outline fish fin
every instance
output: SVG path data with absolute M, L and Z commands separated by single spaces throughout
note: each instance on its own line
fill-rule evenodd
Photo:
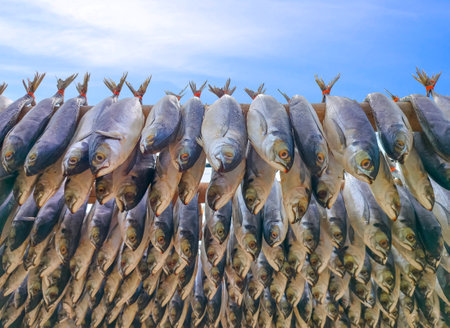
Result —
M 333 119 L 332 120 L 335 126 L 337 134 L 338 134 L 340 141 L 340 143 L 344 145 L 344 147 L 348 147 L 346 145 L 346 140 L 345 135 L 337 122 Z
M 279 89 L 277 89 L 280 94 L 285 98 L 288 103 L 290 102 L 290 98 L 287 94 L 283 92 Z
M 104 83 L 108 88 L 114 94 L 118 96 L 120 94 L 123 84 L 124 84 L 128 73 L 126 72 L 125 72 L 117 85 L 116 84 L 112 79 L 104 79 Z
M 204 143 L 201 137 L 197 137 L 196 140 L 199 145 L 203 148 L 204 148 Z
M 122 140 L 123 138 L 123 136 L 116 132 L 111 132 L 96 130 L 95 133 L 99 134 L 108 138 L 119 140 Z
M 427 74 L 423 69 L 421 71 L 417 66 L 416 68 L 417 77 L 413 73 L 412 75 L 414 79 L 415 79 L 424 86 L 426 87 L 426 92 L 427 96 L 430 96 L 431 92 L 432 91 L 442 72 L 441 72 L 437 74 L 433 74 L 430 78 Z
M 259 116 L 259 120 L 261 129 L 264 136 L 267 135 L 268 131 L 268 128 L 266 120 L 264 116 L 257 110 L 251 110 Z
M 132 93 L 135 97 L 139 97 L 141 101 L 142 99 L 142 98 L 146 92 L 148 86 L 151 80 L 152 76 L 150 75 L 140 86 L 140 88 L 136 91 L 131 84 L 127 81 L 125 82 L 126 84 L 129 88 Z
M 24 86 L 26 90 L 29 94 L 34 94 L 40 84 L 45 76 L 46 73 L 40 74 L 36 72 L 36 73 L 32 81 L 28 78 L 27 80 L 28 84 L 27 82 L 26 84 L 24 80 L 22 80 Z
M 18 217 L 13 219 L 16 221 L 21 221 L 34 222 L 36 218 L 34 217 Z
M 267 90 L 265 89 L 264 88 L 264 83 L 262 83 L 259 87 L 257 91 L 256 92 L 250 89 L 246 88 L 244 88 L 244 91 L 253 99 L 255 99 L 258 95 L 263 94 Z
M 1 83 L 3 84 L 0 84 L 0 95 L 3 94 L 3 93 L 7 87 L 9 85 L 5 83 Z
M 385 89 L 386 93 L 391 97 L 394 102 L 397 102 L 401 99 L 399 97 L 391 93 L 389 90 Z
M 80 95 L 84 95 L 87 93 L 88 87 L 88 82 L 90 78 L 90 74 L 89 73 L 85 73 L 83 80 L 83 83 L 78 83 L 76 87 L 76 88 Z
M 177 94 L 176 94 L 170 91 L 165 91 L 166 95 L 172 95 L 177 97 L 178 101 L 180 101 L 180 100 L 184 95 L 184 93 L 183 93 L 186 89 L 188 85 L 187 85 Z
M 226 82 L 223 88 L 221 88 L 214 86 L 214 87 L 208 84 L 209 88 L 209 91 L 213 93 L 220 98 L 225 94 L 232 95 L 235 90 L 236 90 L 236 86 L 230 89 L 230 77 Z
M 196 84 L 195 82 L 191 81 L 189 82 L 189 86 L 190 86 L 192 93 L 193 91 L 194 96 L 199 97 L 201 96 L 201 93 L 205 86 L 206 86 L 207 80 L 202 84 L 202 86 L 201 87 L 197 89 Z
M 61 79 L 57 79 L 57 85 L 58 91 L 65 90 L 75 79 L 78 75 L 78 73 L 77 73 L 70 76 L 64 80 Z

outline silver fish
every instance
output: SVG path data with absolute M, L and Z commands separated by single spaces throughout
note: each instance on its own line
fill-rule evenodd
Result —
M 162 273 L 160 277 L 160 279 L 158 287 L 156 291 L 155 298 L 155 299 L 163 308 L 169 302 L 176 290 L 178 277 L 177 276 L 177 275 L 173 273 L 169 275 Z
M 208 161 L 214 170 L 220 172 L 228 172 L 234 170 L 244 160 L 247 143 L 247 132 L 244 114 L 238 102 L 231 96 L 236 88 L 229 89 L 230 82 L 229 78 L 223 88 L 219 88 L 209 85 L 209 90 L 214 93 L 220 98 L 211 105 L 206 108 L 202 124 L 201 133 L 201 138 L 197 139 L 198 143 L 202 146 L 206 154 Z
M 192 297 L 191 295 L 190 303 L 192 310 L 191 320 L 192 320 L 194 327 L 198 326 L 203 319 L 206 313 L 206 307 L 207 299 L 204 292 L 203 285 L 203 277 L 204 273 L 202 263 L 199 256 L 198 258 L 198 267 L 195 279 L 194 287 Z
M 294 159 L 294 141 L 291 134 L 291 128 L 288 114 L 285 108 L 274 97 L 264 94 L 263 85 L 262 83 L 257 92 L 245 88 L 245 90 L 253 100 L 247 113 L 247 125 L 248 137 L 256 152 L 268 163 L 274 168 L 286 173 L 291 169 Z
M 72 175 L 65 180 L 64 188 L 65 202 L 67 206 L 72 213 L 76 213 L 83 205 L 87 200 L 90 194 L 91 189 L 94 181 L 94 177 L 90 170 L 86 170 L 83 172 L 78 174 Z
M 34 186 L 39 175 L 27 176 L 25 170 L 19 170 L 19 173 L 17 177 L 14 182 L 13 191 L 14 197 L 19 205 L 23 205 L 28 198 L 32 193 Z
M 13 293 L 22 283 L 26 278 L 28 273 L 28 272 L 23 265 L 19 265 L 8 277 L 5 283 L 2 287 L 2 291 L 4 296 L 7 296 Z
M 295 273 L 300 273 L 302 267 L 306 259 L 307 250 L 297 239 L 291 228 L 289 228 L 286 239 L 286 244 L 288 249 L 287 260 L 292 271 L 291 275 Z
M 330 276 L 330 271 L 328 270 L 324 270 L 322 274 L 320 274 L 317 282 L 311 289 L 312 295 L 316 303 L 320 304 L 324 304 L 329 284 Z
M 295 223 L 302 219 L 308 208 L 310 202 L 312 190 L 310 173 L 309 171 L 300 157 L 298 151 L 295 149 L 294 162 L 288 173 L 280 172 L 280 180 L 283 197 L 283 207 L 284 205 L 290 224 Z
M 319 212 L 317 206 L 315 202 L 311 202 L 306 212 L 301 221 L 291 225 L 292 230 L 294 233 L 297 239 L 306 249 L 308 253 L 312 253 L 316 248 L 319 242 L 320 232 L 320 225 Z
M 54 163 L 46 168 L 42 173 L 37 179 L 34 187 L 33 196 L 38 206 L 41 207 L 62 187 L 64 186 L 64 178 L 62 175 L 62 170 L 61 163 L 62 159 L 60 158 Z
M 199 155 L 197 161 L 190 168 L 185 170 L 182 175 L 180 181 L 178 185 L 178 193 L 179 197 L 183 202 L 184 204 L 188 204 L 196 194 L 198 190 L 205 167 L 206 161 L 206 154 L 202 151 Z
M 212 210 L 206 203 L 205 206 L 205 222 L 208 226 L 211 233 L 214 238 L 218 240 L 221 245 L 228 240 L 230 230 L 232 215 L 232 204 L 231 200 L 222 207 L 216 211 Z
M 239 244 L 235 235 L 232 233 L 228 241 L 227 250 L 226 261 L 227 265 L 226 266 L 230 268 L 230 270 L 235 272 L 237 276 L 238 276 L 242 279 L 244 279 L 248 272 L 253 258 L 251 254 L 249 253 L 243 248 Z
M 123 214 L 119 214 L 119 211 L 113 214 L 110 224 L 108 232 L 104 241 L 96 256 L 96 261 L 98 270 L 105 274 L 113 263 L 120 248 L 122 242 L 121 227 L 119 216 L 123 217 Z
M 181 108 L 181 118 L 180 125 L 178 129 L 178 133 L 174 142 L 169 144 L 170 153 L 175 167 L 184 172 L 189 170 L 191 168 L 199 161 L 199 157 L 202 151 L 201 147 L 197 142 L 197 138 L 199 138 L 201 134 L 201 129 L 204 113 L 204 106 L 200 99 L 201 93 L 206 84 L 207 81 L 197 89 L 196 85 L 192 80 L 189 84 L 194 96 L 187 101 Z
M 413 251 L 417 246 L 418 235 L 416 233 L 417 229 L 414 209 L 408 197 L 408 192 L 404 188 L 400 187 L 399 189 L 399 193 L 402 206 L 397 220 L 391 223 L 392 238 L 392 242 L 394 246 L 399 246 L 409 250 L 409 251 Z
M 347 213 L 345 207 L 344 201 L 341 195 L 339 194 L 336 201 L 330 209 L 327 209 L 327 218 L 329 223 L 328 225 L 329 233 L 333 246 L 339 249 L 343 247 L 346 241 L 347 237 Z
M 154 181 L 152 182 L 150 191 L 149 192 L 149 201 L 153 212 L 158 216 L 168 207 L 176 192 L 177 187 L 182 175 L 172 163 L 168 149 L 165 149 L 160 152 L 156 162 L 156 169 Z
M 349 274 L 346 275 L 342 278 L 330 272 L 330 278 L 328 288 L 328 294 L 331 299 L 331 300 L 335 302 L 340 300 L 344 295 L 348 289 L 348 285 L 351 277 Z
M 262 242 L 262 251 L 264 254 L 269 264 L 275 271 L 279 271 L 282 268 L 285 261 L 286 252 L 287 252 L 286 248 L 284 243 L 274 247 L 270 247 L 267 243 L 263 237 Z
M 138 288 L 140 283 L 141 283 L 138 272 L 139 271 L 135 270 L 133 272 L 124 278 L 119 287 L 113 301 L 115 307 L 119 307 L 126 303 L 133 294 L 135 293 Z
M 384 149 L 390 158 L 403 163 L 412 147 L 413 143 L 412 129 L 405 115 L 393 100 L 381 93 L 371 93 L 365 99 L 370 105 L 370 107 L 374 116 L 376 126 L 381 136 L 381 142 Z
M 152 245 L 156 248 L 162 253 L 166 252 L 171 247 L 172 243 L 174 230 L 173 221 L 173 206 L 170 202 L 168 206 L 159 216 L 155 216 L 149 206 L 147 209 L 147 220 L 151 221 L 150 234 L 150 238 Z
M 123 223 L 125 232 L 125 236 L 124 243 L 134 252 L 140 245 L 143 239 L 144 233 L 145 232 L 144 227 L 147 225 L 149 228 L 151 224 L 151 217 L 147 217 L 147 197 L 144 196 L 141 200 L 137 206 L 127 212 L 125 216 L 125 220 Z M 147 248 L 147 244 L 145 248 Z
M 226 250 L 227 243 L 221 244 L 214 238 L 209 230 L 208 225 L 204 225 L 202 239 L 202 243 L 200 249 L 200 257 L 205 261 L 209 262 L 211 265 L 216 266 L 221 262 L 224 257 Z
M 93 211 L 92 216 L 89 221 L 88 230 L 88 236 L 91 243 L 95 248 L 100 248 L 104 241 L 108 232 L 111 221 L 115 211 L 117 211 L 117 207 L 115 206 L 115 202 L 116 201 L 112 200 L 102 206 L 98 201 L 92 209 Z
M 93 128 L 94 132 L 89 143 L 89 161 L 92 172 L 98 177 L 110 173 L 126 160 L 132 152 L 138 142 L 144 123 L 145 118 L 142 111 L 141 101 L 150 81 L 150 78 L 146 79 L 136 92 L 128 82 L 127 84 L 135 97 L 123 99 L 106 108 L 99 114 L 94 123 Z
M 259 318 L 258 319 L 258 323 L 259 327 L 272 327 L 275 319 L 276 313 L 276 304 L 274 299 L 273 299 L 269 290 L 269 288 L 265 288 L 263 293 L 262 293 L 260 302 L 261 302 Z
M 352 277 L 350 280 L 349 286 L 351 291 L 356 295 L 363 305 L 364 305 L 368 308 L 373 308 L 376 303 L 376 297 L 374 287 L 374 283 L 373 285 L 370 279 L 368 283 L 363 283 L 358 281 Z
M 282 269 L 279 271 L 273 274 L 271 284 L 270 282 L 269 289 L 272 297 L 275 301 L 278 305 L 282 299 L 283 295 L 284 296 L 288 280 L 288 275 L 287 270 L 286 270 L 288 266 L 287 262 L 285 262 Z

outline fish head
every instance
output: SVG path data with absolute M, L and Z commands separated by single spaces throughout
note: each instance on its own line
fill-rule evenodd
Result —
M 235 140 L 231 138 L 227 138 L 214 145 L 213 149 L 209 158 L 211 161 L 211 166 L 218 172 L 229 172 L 236 168 L 240 164 L 243 159 L 243 151 L 240 143 Z
M 302 231 L 302 241 L 304 245 L 309 251 L 309 252 L 313 252 L 317 246 L 318 244 L 318 237 L 317 239 L 315 235 L 316 235 L 312 229 L 309 229 L 308 227 Z
M 314 192 L 315 198 L 319 204 L 323 207 L 327 208 L 331 208 L 330 204 L 330 200 L 333 198 L 334 192 L 332 181 L 328 181 L 327 176 L 323 175 L 320 179 L 317 175 L 312 175 L 311 180 L 312 188 Z
M 51 286 L 46 290 L 44 294 L 46 299 L 48 300 L 47 304 L 51 304 L 55 302 L 57 299 L 59 295 L 59 290 L 57 286 Z
M 198 144 L 195 140 L 191 139 L 186 139 L 179 143 L 175 153 L 176 154 L 175 161 L 177 167 L 180 172 L 184 172 L 193 166 L 198 159 L 198 155 L 200 148 Z
M 46 185 L 44 181 L 38 180 L 34 187 L 33 196 L 35 200 L 37 206 L 40 208 L 44 205 L 47 200 L 47 194 Z
M 339 308 L 337 304 L 333 302 L 327 302 L 326 305 L 327 316 L 333 321 L 336 321 L 339 317 L 341 313 L 340 314 Z
M 212 281 L 218 286 L 220 283 L 222 279 L 222 274 L 217 266 L 213 266 L 210 272 Z
M 225 225 L 224 223 L 225 217 L 219 213 L 215 212 L 214 215 L 217 219 L 215 224 L 214 224 L 212 233 L 219 242 L 221 245 L 227 238 L 229 233 L 230 227 L 229 225 Z
M 192 304 L 192 310 L 195 318 L 200 318 L 204 313 L 206 305 L 206 299 L 203 297 L 196 295 L 193 297 Z
M 378 299 L 383 308 L 387 310 L 390 310 L 390 308 L 393 302 L 389 294 L 384 291 L 380 289 L 379 290 L 378 295 Z
M 76 190 L 74 190 L 70 188 L 65 188 L 64 194 L 65 202 L 67 207 L 70 211 L 71 213 L 75 213 L 84 203 L 85 200 L 80 197 L 79 196 Z M 68 185 L 67 184 L 70 180 L 70 178 L 68 178 L 66 182 L 66 186 Z
M 273 164 L 278 169 L 282 172 L 287 173 L 291 168 L 293 164 L 294 160 L 294 151 L 293 146 L 280 139 L 276 139 L 271 146 L 270 154 L 269 159 Z
M 328 288 L 329 297 L 330 296 L 332 301 L 336 301 L 336 296 L 339 290 L 339 285 L 338 281 L 335 280 L 337 279 L 330 279 L 329 285 Z
M 289 265 L 294 272 L 299 272 L 304 261 L 304 256 L 298 252 L 294 250 L 294 251 L 289 250 L 287 257 L 287 262 L 288 260 Z
M 180 199 L 183 203 L 184 205 L 188 205 L 189 201 L 187 201 L 192 199 L 196 191 L 196 188 L 193 188 L 193 184 L 189 183 L 185 180 L 181 180 L 178 185 L 178 194 Z
M 215 248 L 215 245 L 211 243 L 209 243 L 206 247 L 206 255 L 209 263 L 211 263 L 212 265 L 216 265 L 215 264 L 218 259 L 218 253 Z M 207 242 L 205 239 L 205 243 Z
M 406 279 L 402 276 L 400 283 L 400 290 L 403 294 L 411 297 L 414 293 L 415 287 L 415 285 L 410 283 L 412 282 L 408 279 Z
M 212 209 L 216 211 L 226 204 L 225 201 L 229 201 L 225 198 L 227 197 L 222 197 L 224 194 L 224 186 L 217 184 L 210 185 L 208 186 L 206 198 L 208 203 L 208 206 Z
M 395 160 L 400 162 L 402 165 L 404 162 L 404 160 L 408 154 L 412 145 L 412 137 L 411 132 L 404 128 L 402 124 L 394 124 L 387 129 L 386 133 L 380 135 L 383 142 L 383 146 L 390 157 Z
M 1 160 L 4 168 L 6 172 L 11 173 L 17 170 L 22 163 L 21 163 L 27 154 L 26 152 L 27 148 L 23 146 L 23 142 L 18 136 L 10 135 L 6 142 L 5 142 L 1 151 Z
M 370 237 L 373 247 L 380 253 L 376 255 L 380 256 L 384 261 L 386 259 L 388 255 L 391 248 L 391 243 L 389 238 L 386 233 L 380 230 L 378 230 Z
M 282 297 L 278 306 L 281 313 L 283 314 L 284 318 L 288 318 L 292 312 L 293 308 L 292 303 L 287 299 L 287 295 L 286 297 Z
M 316 302 L 320 304 L 323 304 L 325 299 L 325 295 L 322 290 L 321 287 L 321 286 L 316 285 L 311 288 L 312 295 Z
M 317 271 L 321 266 L 322 265 L 322 261 L 319 254 L 315 252 L 309 254 L 309 262 L 313 269 Z
M 38 157 L 38 151 L 34 149 L 34 146 L 31 151 L 28 154 L 25 161 L 24 168 L 27 176 L 31 176 L 38 173 L 40 171 L 35 167 Z
M 249 260 L 246 255 L 244 250 L 239 249 L 238 250 L 233 253 L 235 254 L 232 254 L 232 258 L 231 263 L 232 261 L 232 267 L 236 273 L 239 277 L 243 277 Z
M 256 259 L 261 249 L 261 241 L 257 239 L 256 235 L 253 233 L 247 232 L 249 233 L 245 233 L 244 238 L 243 236 L 244 247 L 247 252 L 252 256 L 254 261 Z
M 328 148 L 325 140 L 319 135 L 313 135 L 308 141 L 307 147 L 309 151 L 308 151 L 306 155 L 305 162 L 309 162 L 311 168 L 311 173 L 320 177 L 325 170 L 328 166 Z
M 137 185 L 131 182 L 130 182 L 121 186 L 117 194 L 116 202 L 118 203 L 117 201 L 117 197 L 123 205 L 122 211 L 123 210 L 129 210 L 133 208 L 137 205 L 138 201 L 138 189 Z
M 160 216 L 170 203 L 172 200 L 172 195 L 169 190 L 168 186 L 164 184 L 160 184 L 158 188 L 151 188 L 151 191 L 149 193 L 148 199 L 153 212 L 156 216 Z
M 317 282 L 319 277 L 318 274 L 312 267 L 309 263 L 305 262 L 305 264 L 302 268 L 301 271 L 302 275 L 311 286 L 315 285 Z
M 161 223 L 162 224 L 158 224 L 154 232 L 154 246 L 159 249 L 162 253 L 166 251 L 170 244 L 171 238 L 172 238 L 172 234 L 167 224 Z
M 95 189 L 96 197 L 100 204 L 105 204 L 109 198 L 108 196 L 111 195 L 113 186 L 112 184 L 112 180 L 107 178 L 107 176 L 102 176 L 104 177 L 97 178 L 95 184 Z
M 264 204 L 264 202 L 257 196 L 261 194 L 261 193 L 256 186 L 252 185 L 245 188 L 245 191 L 243 195 L 246 206 L 249 211 L 254 214 L 258 213 L 262 208 Z
M 128 247 L 130 247 L 133 251 L 137 249 L 141 242 L 143 233 L 142 229 L 137 229 L 137 226 L 135 226 L 129 225 L 126 230 L 126 238 L 125 242 Z
M 180 234 L 181 234 L 180 241 L 180 253 L 179 255 L 182 260 L 188 265 L 192 262 L 195 255 L 194 252 L 195 252 L 195 248 L 194 246 L 195 240 L 194 236 L 189 232 L 191 231 L 181 231 Z
M 346 271 L 353 276 L 355 276 L 355 274 L 358 270 L 359 266 L 356 260 L 351 254 L 347 253 L 345 253 L 343 259 L 343 263 Z
M 329 218 L 328 219 L 330 224 L 329 229 L 330 227 L 331 240 L 333 244 L 336 248 L 341 248 L 344 246 L 346 239 L 346 225 L 344 220 L 340 220 L 339 218 L 331 217 Z
M 35 247 L 31 246 L 30 246 L 27 253 L 25 254 L 24 259 L 24 267 L 28 270 L 35 266 L 36 265 L 35 263 L 37 256 L 36 250 Z
M 271 247 L 276 244 L 280 244 L 282 236 L 281 235 L 281 230 L 278 224 L 269 224 L 267 228 L 264 229 L 264 237 L 268 245 Z
M 417 242 L 416 235 L 414 231 L 414 230 L 409 227 L 402 227 L 398 232 L 398 239 L 399 237 L 401 243 L 405 245 L 412 250 L 416 248 L 417 246 Z
M 435 201 L 435 197 L 434 192 L 432 186 L 429 182 L 427 175 L 425 175 L 418 184 L 423 190 L 420 194 L 420 202 L 427 210 L 431 211 L 433 208 Z
M 41 281 L 40 279 L 36 279 L 32 281 L 29 280 L 28 283 L 29 284 L 27 287 L 28 294 L 31 299 L 39 297 L 42 295 L 42 290 Z
M 89 144 L 86 142 L 80 142 L 70 147 L 63 160 L 63 175 L 68 176 L 78 174 L 89 168 Z
M 299 301 L 298 288 L 294 288 L 296 287 L 289 284 L 286 289 L 285 293 L 287 301 L 291 304 L 293 305 L 294 304 L 298 301 Z M 300 296 L 301 298 L 301 295 Z
M 57 253 L 60 259 L 63 263 L 67 263 L 70 259 L 71 255 L 69 251 L 70 248 L 68 240 L 66 238 L 62 237 L 63 238 L 60 238 L 58 243 L 55 243 Z
M 337 252 L 333 252 L 330 258 L 329 265 L 330 268 L 334 273 L 335 274 L 341 278 L 343 278 L 345 274 L 346 270 L 341 255 L 336 253 Z M 369 271 L 368 276 L 370 279 L 370 273 Z
M 107 168 L 110 166 L 113 155 L 113 149 L 107 141 L 109 141 L 103 137 L 99 136 L 95 136 L 93 139 L 92 153 L 90 148 L 89 155 L 89 162 L 91 170 L 94 175 L 98 174 L 100 170 Z
M 259 281 L 264 287 L 264 288 L 269 286 L 271 283 L 273 279 L 273 269 L 269 265 L 265 265 L 265 266 L 260 267 L 256 274 L 257 276 L 257 281 Z
M 379 279 L 381 282 L 382 286 L 390 292 L 392 292 L 394 288 L 395 284 L 395 278 L 393 274 L 390 270 L 377 270 L 377 273 L 375 274 L 379 275 Z
M 92 227 L 90 232 L 89 237 L 91 241 L 96 247 L 100 247 L 103 239 L 102 232 L 100 231 L 100 227 L 96 226 Z
M 351 155 L 347 157 L 349 173 L 351 173 L 360 180 L 370 184 L 374 181 L 378 173 L 380 161 L 378 146 L 375 151 L 362 149 L 360 142 L 355 145 L 350 146 Z

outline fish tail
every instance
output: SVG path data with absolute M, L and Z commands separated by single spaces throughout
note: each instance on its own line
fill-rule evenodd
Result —
M 177 94 L 176 94 L 170 91 L 165 90 L 166 95 L 171 95 L 176 96 L 179 101 L 184 95 L 184 93 L 183 93 L 187 88 L 188 85 L 187 85 Z
M 57 79 L 57 85 L 58 91 L 59 91 L 63 92 L 75 79 L 78 75 L 78 73 L 77 73 L 70 76 L 64 80 L 60 79 Z
M 387 94 L 391 97 L 394 102 L 398 102 L 399 101 L 399 97 L 394 94 L 392 94 L 389 90 L 385 89 L 384 89 Z
M 37 71 L 32 81 L 28 78 L 26 84 L 24 80 L 22 80 L 24 86 L 26 90 L 29 94 L 34 94 L 40 84 L 45 76 L 45 73 L 41 74 L 40 75 Z
M 332 80 L 327 84 L 326 85 L 324 81 L 321 77 L 320 79 L 317 74 L 314 75 L 315 79 L 316 82 L 322 91 L 323 96 L 322 101 L 323 102 L 325 102 L 326 96 L 326 95 L 330 93 L 331 89 L 340 77 L 340 73 L 338 73 L 338 75 Z
M 76 88 L 80 95 L 85 95 L 87 92 L 88 86 L 88 82 L 90 78 L 90 74 L 89 73 L 85 73 L 83 80 L 83 83 L 78 83 L 76 87 Z
M 191 81 L 189 82 L 189 86 L 190 86 L 192 93 L 193 91 L 194 96 L 200 97 L 202 91 L 205 87 L 207 82 L 207 79 L 198 90 L 195 82 Z
M 231 82 L 230 78 L 228 78 L 223 88 L 215 87 L 217 86 L 212 86 L 209 84 L 208 83 L 209 89 L 209 91 L 213 93 L 220 98 L 225 94 L 232 95 L 235 90 L 236 90 L 236 86 L 230 89 L 230 82 Z
M 431 92 L 432 91 L 442 72 L 435 74 L 430 77 L 427 74 L 423 69 L 421 71 L 417 66 L 416 68 L 417 77 L 413 74 L 412 73 L 413 78 L 423 85 L 426 89 L 427 96 L 430 96 Z
M 0 85 L 0 95 L 3 94 L 3 93 L 7 87 L 9 85 L 5 83 L 5 82 L 1 84 Z
M 266 90 L 265 88 L 264 90 L 264 83 L 262 83 L 259 87 L 256 92 L 250 89 L 246 88 L 244 88 L 244 91 L 253 99 L 254 99 L 260 94 L 264 94 Z
M 104 83 L 108 88 L 114 95 L 119 95 L 121 91 L 123 84 L 124 84 L 128 73 L 126 72 L 125 72 L 117 85 L 116 84 L 112 79 L 104 79 Z
M 290 99 L 290 98 L 287 94 L 283 92 L 279 89 L 277 89 L 280 94 L 285 98 L 288 103 L 289 103 Z
M 144 95 L 151 80 L 152 76 L 150 75 L 140 86 L 138 90 L 136 91 L 131 84 L 127 81 L 125 82 L 134 96 L 138 97 L 142 99 L 142 98 Z

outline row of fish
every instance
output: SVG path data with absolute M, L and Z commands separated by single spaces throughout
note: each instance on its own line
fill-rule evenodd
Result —
M 229 80 L 223 88 L 209 87 L 220 99 L 206 108 L 199 99 L 204 86 L 190 85 L 195 97 L 180 105 L 182 93 L 165 95 L 144 118 L 140 102 L 151 79 L 147 79 L 137 91 L 128 84 L 135 97 L 117 100 L 126 76 L 116 85 L 112 80 L 104 81 L 113 94 L 89 110 L 80 120 L 80 107 L 86 104 L 88 74 L 78 88 L 80 95 L 62 104 L 65 89 L 76 76 L 58 82 L 58 92 L 29 110 L 17 124 L 21 110 L 33 101 L 33 93 L 44 76 L 38 75 L 25 85 L 28 94 L 15 103 L 0 98 L 6 104 L 0 114 L 3 130 L 1 188 L 2 257 L 3 325 L 21 322 L 43 325 L 57 321 L 62 325 L 99 325 L 105 323 L 120 325 L 180 326 L 184 323 L 196 326 L 270 326 L 381 325 L 436 326 L 448 324 L 449 171 L 446 150 L 449 129 L 448 106 L 433 89 L 438 77 L 418 71 L 418 79 L 432 93 L 434 101 L 418 94 L 406 98 L 416 111 L 423 133 L 413 133 L 406 118 L 393 99 L 378 93 L 366 97 L 374 113 L 377 134 L 356 101 L 329 95 L 332 84 L 316 78 L 327 102 L 323 128 L 312 106 L 301 96 L 288 97 L 288 111 L 260 87 L 256 92 L 246 89 L 253 100 L 246 115 L 232 96 Z M 196 197 L 207 159 L 213 169 L 206 195 L 204 224 Z M 86 216 L 86 203 L 93 183 L 98 201 Z M 34 284 L 41 293 L 30 307 Z M 94 289 L 87 277 L 97 275 Z M 149 315 L 140 316 L 144 307 Z M 173 198 L 179 198 L 172 210 Z M 280 182 L 274 178 L 279 170 Z

